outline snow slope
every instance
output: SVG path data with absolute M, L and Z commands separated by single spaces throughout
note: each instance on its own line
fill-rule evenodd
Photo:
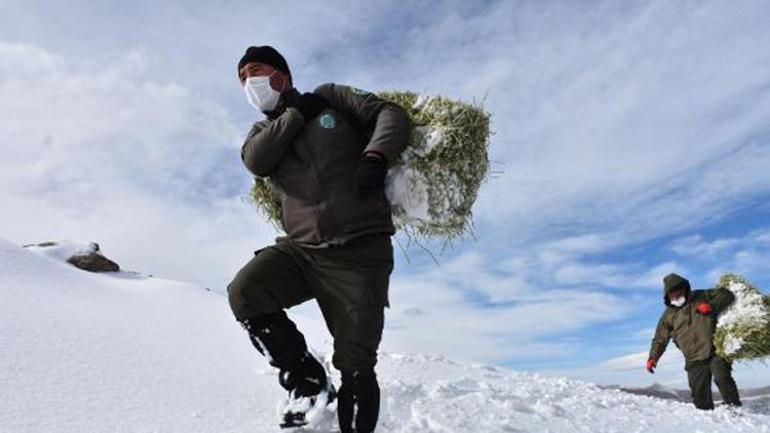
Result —
M 232 319 L 225 297 L 194 285 L 126 273 L 92 275 L 62 262 L 0 239 L 0 433 L 43 432 L 276 432 L 275 404 L 283 395 L 273 371 L 250 345 L 242 330 Z M 751 410 L 700 412 L 685 404 L 629 394 L 571 380 L 520 373 L 484 365 L 459 364 L 441 357 L 382 353 L 379 373 L 383 390 L 382 416 L 378 432 L 658 432 L 770 432 L 770 417 Z M 300 328 L 308 332 L 311 344 L 328 352 L 323 325 L 297 316 Z M 335 417 L 331 409 L 314 432 L 334 431 Z

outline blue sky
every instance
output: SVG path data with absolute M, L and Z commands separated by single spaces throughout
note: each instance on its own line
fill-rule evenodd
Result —
M 253 249 L 271 242 L 276 233 L 244 201 L 250 180 L 239 159 L 239 146 L 252 121 L 261 117 L 248 106 L 235 77 L 235 64 L 248 44 L 272 44 L 285 54 L 299 89 L 306 90 L 329 81 L 373 89 L 408 89 L 469 100 L 483 100 L 493 116 L 491 155 L 497 173 L 483 188 L 475 209 L 477 240 L 465 240 L 443 255 L 440 268 L 415 247 L 407 259 L 399 249 L 384 347 L 395 350 L 430 352 L 606 382 L 649 384 L 654 380 L 684 385 L 680 362 L 670 353 L 654 379 L 640 371 L 652 330 L 660 313 L 660 279 L 671 270 L 686 274 L 699 289 L 713 285 L 721 271 L 737 270 L 762 287 L 770 287 L 770 121 L 770 29 L 765 23 L 770 7 L 762 1 L 508 2 L 340 2 L 45 2 L 0 0 L 0 150 L 2 237 L 20 243 L 66 238 L 96 241 L 123 266 L 222 290 Z M 768 370 L 749 365 L 738 368 L 738 375 L 758 386 L 770 383 Z M 302 314 L 316 314 L 312 303 L 299 308 Z

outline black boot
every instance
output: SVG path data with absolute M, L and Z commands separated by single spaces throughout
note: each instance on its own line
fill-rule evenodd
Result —
M 286 402 L 281 427 L 295 427 L 306 425 L 309 420 L 306 415 L 319 413 L 320 409 L 333 401 L 336 397 L 336 392 L 329 380 L 324 366 L 307 350 L 305 339 L 283 311 L 277 313 L 259 315 L 241 322 L 248 332 L 250 339 L 259 352 L 266 356 L 271 365 L 280 369 L 279 384 L 289 392 Z
M 282 387 L 288 391 L 293 391 L 299 397 L 316 395 L 327 387 L 327 377 L 326 370 L 316 358 L 306 351 L 303 355 L 298 367 L 291 369 L 281 369 L 279 375 L 279 382 Z
M 380 391 L 375 373 L 373 368 L 342 372 L 342 383 L 338 395 L 338 416 L 341 433 L 373 433 L 376 426 L 379 414 L 380 400 Z

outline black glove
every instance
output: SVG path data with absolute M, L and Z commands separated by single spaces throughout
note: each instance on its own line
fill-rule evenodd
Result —
M 364 198 L 374 193 L 383 191 L 385 187 L 385 180 L 388 169 L 388 163 L 386 158 L 381 156 L 365 155 L 360 161 L 356 173 L 356 193 L 359 198 Z
M 300 95 L 292 105 L 301 112 L 307 123 L 314 119 L 330 105 L 325 98 L 314 93 L 307 92 Z

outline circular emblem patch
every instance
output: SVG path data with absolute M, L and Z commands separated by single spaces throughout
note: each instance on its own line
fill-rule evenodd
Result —
M 335 128 L 337 123 L 335 117 L 328 113 L 326 113 L 319 117 L 319 118 L 318 122 L 321 127 L 327 129 L 331 129 Z

